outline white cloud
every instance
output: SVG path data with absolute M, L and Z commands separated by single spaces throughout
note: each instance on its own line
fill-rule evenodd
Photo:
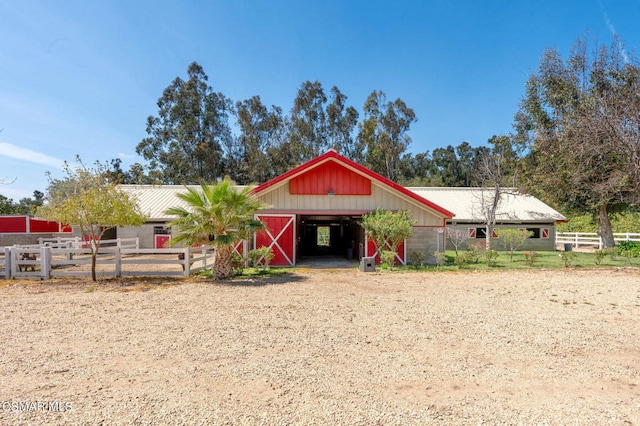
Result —
M 129 159 L 134 158 L 137 156 L 132 154 L 127 154 L 123 153 L 119 152 L 121 153 L 118 153 L 118 157 L 124 159 Z
M 0 155 L 12 158 L 19 160 L 61 169 L 63 167 L 64 161 L 48 155 L 25 148 L 20 147 L 6 142 L 0 142 Z
M 605 10 L 603 12 L 606 24 L 608 27 L 611 33 L 614 37 L 622 56 L 625 63 L 625 64 L 629 64 L 629 58 L 620 39 L 618 37 L 616 30 L 614 26 L 610 20 L 608 15 Z

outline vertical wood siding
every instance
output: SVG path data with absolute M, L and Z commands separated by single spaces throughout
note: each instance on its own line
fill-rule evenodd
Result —
M 371 181 L 368 179 L 334 162 L 327 162 L 291 179 L 289 183 L 289 190 L 291 195 L 327 195 L 330 191 L 337 195 L 371 195 Z

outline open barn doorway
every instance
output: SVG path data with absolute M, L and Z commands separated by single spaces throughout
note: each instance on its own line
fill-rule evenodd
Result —
M 333 258 L 358 259 L 364 238 L 363 230 L 359 224 L 360 216 L 306 216 L 300 215 L 298 223 L 298 234 L 299 238 L 298 253 L 300 259 L 304 261 L 313 258 Z

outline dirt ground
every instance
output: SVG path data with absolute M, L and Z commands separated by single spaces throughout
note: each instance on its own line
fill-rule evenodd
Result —
M 362 273 L 354 269 L 317 270 L 299 269 L 284 276 L 216 283 L 190 279 L 129 279 L 100 281 L 0 282 L 0 424 L 382 424 L 386 425 L 425 424 L 523 424 L 619 425 L 640 424 L 640 275 L 637 270 L 572 270 L 500 272 Z

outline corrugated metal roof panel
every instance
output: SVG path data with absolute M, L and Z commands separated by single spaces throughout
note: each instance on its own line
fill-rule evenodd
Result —
M 482 202 L 493 198 L 493 188 L 471 188 L 467 187 L 461 188 L 435 187 L 408 187 L 407 189 L 456 214 L 452 221 L 478 222 L 483 220 L 482 206 L 487 204 Z M 519 193 L 515 188 L 506 188 L 498 208 L 496 218 L 498 222 L 504 221 L 517 222 L 559 221 L 567 221 L 564 216 L 540 200 L 530 195 Z
M 174 219 L 175 218 L 164 213 L 166 210 L 173 207 L 181 207 L 186 208 L 189 206 L 176 195 L 185 192 L 185 188 L 200 188 L 199 185 L 119 185 L 118 188 L 130 195 L 134 197 L 137 201 L 142 213 L 148 216 L 150 221 L 165 221 Z M 237 186 L 235 187 L 242 190 L 245 186 Z

